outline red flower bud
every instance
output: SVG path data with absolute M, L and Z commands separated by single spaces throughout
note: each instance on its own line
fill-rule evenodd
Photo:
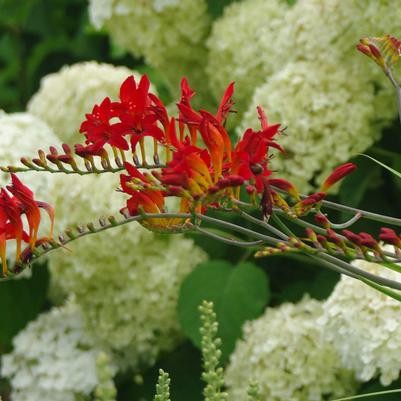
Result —
M 379 237 L 383 242 L 394 245 L 398 247 L 401 247 L 401 241 L 400 237 L 396 234 L 394 230 L 387 228 L 382 227 L 381 230 Z
M 211 185 L 208 189 L 208 193 L 210 194 L 214 194 L 216 193 L 221 189 L 218 186 L 214 185 L 212 187 Z
M 325 228 L 329 228 L 330 227 L 330 223 L 326 216 L 321 213 L 319 213 L 315 215 L 314 218 L 316 222 Z
M 361 245 L 361 238 L 356 234 L 351 231 L 347 230 L 342 230 L 342 234 L 351 242 L 357 245 Z
M 246 188 L 247 193 L 250 195 L 254 194 L 255 192 L 256 194 L 256 190 L 255 186 L 249 185 L 247 185 Z
M 327 238 L 332 242 L 338 245 L 339 244 L 342 242 L 341 238 L 338 236 L 336 232 L 329 228 L 325 231 L 327 231 Z
M 286 180 L 277 178 L 271 178 L 273 179 L 269 179 L 269 184 L 282 190 L 286 192 L 291 195 L 294 199 L 299 200 L 300 200 L 299 192 L 293 184 Z
M 376 240 L 369 234 L 364 232 L 360 232 L 359 235 L 361 245 L 366 246 L 366 247 L 375 249 L 378 248 L 378 244 Z
M 326 192 L 333 185 L 339 181 L 347 175 L 353 172 L 357 167 L 355 164 L 351 163 L 346 163 L 342 165 L 337 167 L 324 182 L 321 187 L 321 191 Z

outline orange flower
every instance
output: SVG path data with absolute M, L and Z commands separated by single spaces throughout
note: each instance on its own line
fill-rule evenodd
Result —
M 50 238 L 52 237 L 54 221 L 54 211 L 51 206 L 43 202 L 35 201 L 33 192 L 20 181 L 15 174 L 11 174 L 12 182 L 7 188 L 13 196 L 12 198 L 5 189 L 1 189 L 0 196 L 0 257 L 3 269 L 3 275 L 7 275 L 8 270 L 6 256 L 6 240 L 15 239 L 17 244 L 16 256 L 16 260 L 19 261 L 21 256 L 21 251 L 22 241 L 28 242 L 32 251 L 38 242 L 38 232 L 41 219 L 40 207 L 46 210 L 51 220 L 51 227 Z M 28 222 L 29 230 L 29 235 L 24 231 L 22 215 L 25 214 Z M 41 240 L 49 239 L 45 237 Z

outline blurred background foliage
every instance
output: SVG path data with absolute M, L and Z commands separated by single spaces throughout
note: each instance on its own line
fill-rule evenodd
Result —
M 226 359 L 240 333 L 240 326 L 244 320 L 259 316 L 266 305 L 277 305 L 285 301 L 299 301 L 306 292 L 316 299 L 324 299 L 329 295 L 339 278 L 337 274 L 323 269 L 300 257 L 273 257 L 256 261 L 249 252 L 213 241 L 201 236 L 193 236 L 196 242 L 209 254 L 211 261 L 196 269 L 184 283 L 180 299 L 180 317 L 184 331 L 192 341 L 188 340 L 172 353 L 162 357 L 158 363 L 141 376 L 124 375 L 117 378 L 120 401 L 131 401 L 144 398 L 151 399 L 154 393 L 154 386 L 159 368 L 168 371 L 172 378 L 172 399 L 179 401 L 189 400 L 196 401 L 201 399 L 199 339 L 197 333 L 199 323 L 195 313 L 196 305 L 205 298 L 215 301 L 220 322 L 220 334 L 223 338 L 225 346 L 223 350 Z M 167 87 L 158 72 L 144 64 L 142 59 L 135 58 L 112 43 L 105 32 L 95 30 L 88 21 L 86 0 L 0 0 L 0 108 L 7 112 L 24 111 L 29 98 L 38 90 L 41 77 L 59 70 L 63 65 L 88 60 L 95 60 L 128 67 L 149 74 L 163 99 L 170 99 Z M 396 216 L 401 216 L 401 180 L 366 158 L 358 157 L 354 160 L 360 168 L 345 180 L 338 194 L 334 199 L 352 206 Z M 46 266 L 37 266 L 30 280 L 11 281 L 0 285 L 0 303 L 2 309 L 0 323 L 0 353 L 10 350 L 12 337 L 38 314 L 50 307 L 46 297 L 48 274 Z M 397 120 L 393 126 L 385 130 L 382 140 L 366 152 L 396 169 L 401 171 L 401 130 Z M 208 0 L 209 11 L 213 19 L 219 17 L 224 9 L 233 0 Z M 232 305 L 240 288 L 251 297 L 254 308 L 247 310 L 245 305 Z M 220 298 L 220 285 L 238 280 L 231 295 L 226 291 L 224 296 L 233 297 L 223 302 Z M 236 307 L 235 314 L 240 317 L 238 321 L 223 321 L 225 308 L 218 303 Z M 372 222 L 357 223 L 356 230 L 378 233 L 378 225 Z M 377 381 L 364 385 L 363 392 L 381 390 Z M 244 276 L 240 266 L 245 263 L 253 267 Z M 3 400 L 7 400 L 7 385 L 2 383 Z M 348 218 L 338 213 L 332 220 L 342 221 Z M 386 401 L 397 400 L 399 396 L 386 396 Z M 257 292 L 254 286 L 255 282 L 262 283 Z M 401 386 L 398 380 L 390 388 L 397 388 Z M 228 276 L 238 275 L 235 280 Z

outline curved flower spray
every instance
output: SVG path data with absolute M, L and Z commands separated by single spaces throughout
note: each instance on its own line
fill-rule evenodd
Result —
M 387 251 L 371 234 L 351 232 L 348 228 L 362 217 L 401 227 L 401 220 L 339 205 L 326 200 L 327 190 L 357 168 L 353 163 L 347 163 L 336 168 L 324 181 L 319 191 L 307 196 L 300 194 L 292 183 L 277 176 L 269 164 L 272 151 L 285 152 L 278 143 L 283 130 L 279 124 L 270 124 L 262 108 L 257 109 L 261 129 L 247 129 L 238 143 L 233 143 L 225 127 L 226 120 L 233 107 L 234 83 L 228 86 L 216 111 L 198 110 L 192 106 L 193 91 L 184 77 L 181 82 L 181 97 L 177 105 L 179 118 L 171 117 L 161 99 L 151 92 L 149 79 L 144 75 L 138 82 L 131 75 L 121 84 L 119 101 L 112 101 L 108 98 L 94 106 L 79 130 L 85 137 L 85 143 L 75 145 L 74 150 L 66 144 L 62 144 L 62 152 L 51 146 L 48 153 L 38 150 L 38 158 L 21 158 L 25 167 L 9 166 L 1 169 L 12 173 L 28 171 L 74 174 L 120 173 L 120 192 L 124 193 L 127 203 L 121 207 L 122 220 L 112 216 L 100 218 L 97 226 L 91 223 L 66 230 L 56 241 L 48 237 L 38 239 L 38 207 L 45 207 L 53 219 L 53 210 L 43 203 L 34 201 L 32 193 L 13 175 L 13 184 L 9 189 L 13 198 L 3 189 L 0 203 L 2 243 L 12 239 L 17 240 L 17 264 L 11 273 L 17 273 L 31 262 L 52 249 L 58 248 L 77 238 L 133 221 L 138 221 L 148 229 L 165 232 L 197 231 L 215 239 L 238 246 L 254 248 L 257 257 L 280 253 L 295 252 L 314 259 L 329 268 L 358 279 L 395 297 L 400 296 L 388 288 L 401 289 L 401 283 L 362 270 L 349 263 L 356 258 L 384 264 L 388 267 L 401 260 L 401 238 L 392 228 L 383 228 L 378 238 L 393 246 L 394 251 Z M 391 80 L 391 67 L 398 59 L 400 47 L 394 38 L 387 36 L 379 41 L 384 47 L 381 51 L 366 39 L 357 47 L 380 63 Z M 235 213 L 255 226 L 251 229 L 210 216 L 212 210 Z M 333 224 L 325 212 L 326 208 L 341 210 L 353 215 L 347 223 Z M 227 231 L 238 233 L 242 239 L 233 239 L 230 234 L 221 235 L 209 230 L 207 225 L 217 225 Z M 145 141 L 153 141 L 153 164 L 148 164 Z M 177 210 L 170 211 L 167 206 L 169 198 L 179 199 Z M 24 234 L 20 214 L 27 214 L 29 233 Z M 293 234 L 294 226 L 305 228 L 305 236 Z M 3 276 L 7 274 L 5 262 L 5 245 L 2 246 Z M 21 253 L 20 245 L 23 240 L 29 241 L 29 247 Z M 252 215 L 251 209 L 260 209 L 260 216 Z M 311 223 L 305 216 L 312 216 L 316 224 Z

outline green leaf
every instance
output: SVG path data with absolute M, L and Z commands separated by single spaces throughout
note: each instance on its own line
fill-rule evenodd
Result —
M 349 401 L 358 399 L 359 400 L 365 399 L 373 397 L 379 397 L 383 395 L 388 395 L 397 393 L 401 393 L 401 389 L 396 389 L 392 390 L 389 390 L 371 393 L 363 394 L 352 396 L 336 399 L 330 401 Z M 384 398 L 382 398 L 383 400 L 384 401 Z M 386 400 L 388 400 L 387 397 Z
M 225 7 L 234 2 L 240 1 L 238 0 L 207 0 L 208 11 L 214 20 L 215 19 L 219 18 L 223 13 Z
M 364 282 L 368 285 L 382 293 L 396 300 L 401 302 L 401 292 L 398 292 L 387 287 L 382 286 L 374 282 L 367 279 L 365 279 L 361 277 L 360 280 Z
M 181 325 L 185 334 L 199 347 L 201 340 L 199 331 L 200 321 L 198 307 L 203 300 L 213 301 L 219 325 L 219 335 L 222 340 L 222 346 L 223 360 L 231 353 L 235 346 L 235 342 L 241 335 L 242 326 L 245 321 L 257 318 L 263 311 L 269 300 L 270 294 L 267 275 L 261 269 L 252 263 L 247 262 L 234 266 L 225 261 L 217 260 L 199 265 L 184 281 L 181 288 L 178 305 L 178 314 Z
M 401 273 L 401 266 L 395 263 L 387 262 L 383 262 L 379 263 L 390 269 L 399 273 Z
M 47 291 L 49 280 L 49 274 L 47 268 L 41 264 L 34 267 L 32 277 L 28 279 L 22 278 L 4 282 L 0 282 L 0 302 L 1 308 L 0 331 L 0 351 L 10 347 L 12 338 L 30 321 L 34 319 L 41 311 L 45 304 Z
M 401 173 L 385 164 L 378 160 L 370 156 L 365 154 L 360 154 L 363 156 L 370 159 L 381 166 L 389 171 L 393 174 L 400 178 L 401 178 Z

